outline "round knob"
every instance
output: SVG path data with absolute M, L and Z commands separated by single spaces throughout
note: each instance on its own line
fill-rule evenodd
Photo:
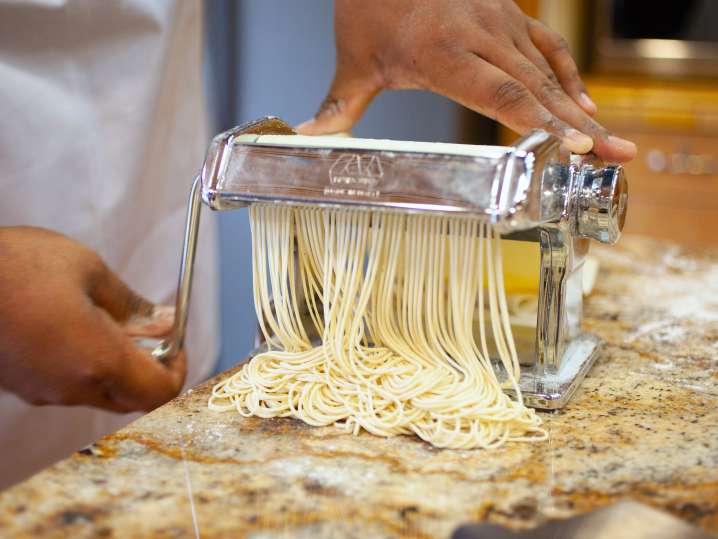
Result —
M 623 228 L 625 221 L 628 193 L 627 183 L 623 167 L 619 166 L 608 166 L 598 169 L 588 165 L 581 168 L 578 177 L 578 188 L 576 226 L 578 235 L 594 239 L 607 244 L 612 244 L 617 241 Z

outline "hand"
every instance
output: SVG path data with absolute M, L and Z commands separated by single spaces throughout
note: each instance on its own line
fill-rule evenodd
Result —
M 592 152 L 608 162 L 625 162 L 636 155 L 635 144 L 611 135 L 591 117 L 597 110 L 587 93 L 564 39 L 539 22 L 527 16 L 510 0 L 335 0 L 335 23 L 337 62 L 335 76 L 328 95 L 315 118 L 297 128 L 303 134 L 324 134 L 349 130 L 359 119 L 372 99 L 384 89 L 425 89 L 442 94 L 473 110 L 491 117 L 522 134 L 536 128 L 542 128 L 562 139 L 566 148 L 576 153 Z
M 107 268 L 96 253 L 61 235 L 35 227 L 0 228 L 0 386 L 33 404 L 87 405 L 120 412 L 152 409 L 176 396 L 182 386 L 186 371 L 185 353 L 178 354 L 166 366 L 155 360 L 132 341 L 132 335 L 159 336 L 169 330 L 171 320 L 155 320 L 154 326 L 137 325 L 138 317 L 153 315 L 153 305 L 135 294 Z

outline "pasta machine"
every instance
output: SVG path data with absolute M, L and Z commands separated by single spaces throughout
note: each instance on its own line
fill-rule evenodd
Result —
M 621 166 L 604 166 L 593 157 L 572 155 L 563 150 L 558 139 L 541 130 L 532 132 L 510 147 L 305 136 L 297 135 L 287 124 L 276 118 L 267 117 L 238 127 L 216 136 L 210 146 L 201 172 L 194 182 L 189 201 L 173 331 L 152 353 L 160 359 L 175 353 L 183 344 L 202 202 L 214 210 L 230 210 L 261 202 L 330 206 L 350 206 L 399 211 L 461 213 L 487 219 L 507 241 L 535 250 L 535 258 L 509 259 L 505 264 L 505 273 L 517 266 L 535 265 L 536 308 L 529 327 L 513 328 L 523 372 L 519 384 L 527 404 L 536 408 L 557 409 L 569 400 L 595 360 L 601 344 L 597 337 L 581 330 L 582 296 L 582 271 L 591 238 L 610 245 L 618 240 L 626 217 L 627 183 Z

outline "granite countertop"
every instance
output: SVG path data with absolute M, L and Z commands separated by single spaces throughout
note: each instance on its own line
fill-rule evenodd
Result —
M 585 327 L 607 341 L 600 358 L 572 402 L 560 412 L 543 414 L 550 436 L 546 443 L 512 444 L 495 451 L 437 450 L 414 438 L 379 439 L 366 434 L 354 438 L 330 428 L 312 428 L 291 419 L 264 420 L 208 411 L 205 402 L 214 380 L 201 385 L 122 430 L 0 494 L 0 536 L 5 537 L 358 537 L 447 537 L 458 524 L 478 519 L 517 528 L 531 527 L 550 518 L 562 518 L 592 510 L 629 497 L 682 518 L 712 532 L 718 532 L 718 255 L 682 253 L 677 247 L 644 239 L 626 238 L 617 247 L 596 249 L 602 264 L 598 285 L 586 305 Z

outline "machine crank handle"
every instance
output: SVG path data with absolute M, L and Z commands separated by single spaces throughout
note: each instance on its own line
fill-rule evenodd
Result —
M 136 337 L 135 341 L 139 347 L 146 349 L 155 359 L 164 363 L 179 352 L 184 345 L 189 308 L 190 295 L 195 259 L 201 211 L 201 179 L 199 175 L 194 180 L 189 198 L 180 267 L 180 272 L 175 302 L 174 317 L 170 333 L 165 338 L 147 337 Z

